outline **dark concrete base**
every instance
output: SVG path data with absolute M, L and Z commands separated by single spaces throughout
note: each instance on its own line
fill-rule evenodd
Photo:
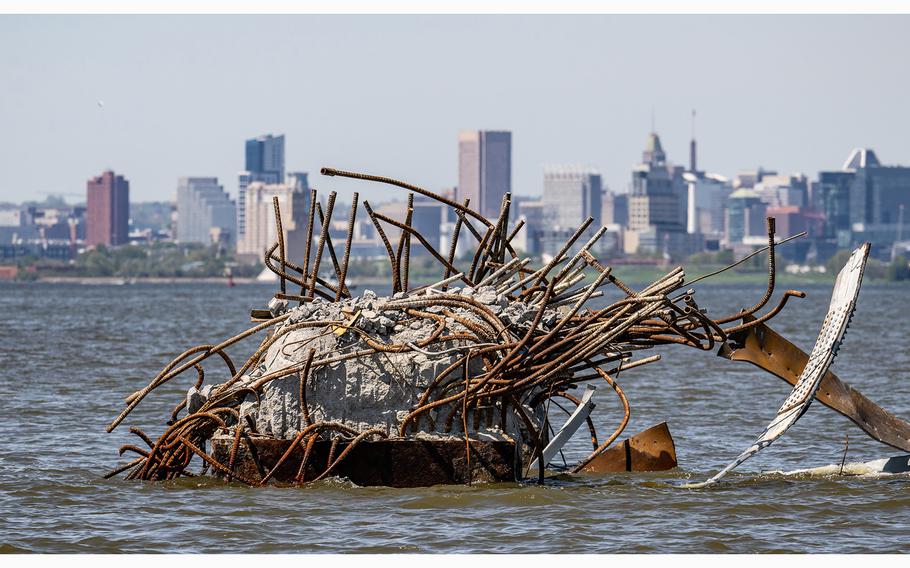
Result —
M 405 440 L 364 441 L 358 444 L 332 472 L 332 476 L 344 477 L 361 486 L 420 487 L 443 484 L 465 484 L 468 479 L 465 440 Z M 521 464 L 516 459 L 515 443 L 506 441 L 471 441 L 470 477 L 474 481 L 510 482 L 516 480 Z M 234 471 L 244 478 L 253 481 L 261 480 L 275 465 L 290 446 L 291 441 L 264 437 L 255 437 L 241 441 L 236 457 Z M 293 484 L 304 456 L 304 448 L 301 443 L 269 480 L 278 484 Z M 312 480 L 326 470 L 331 441 L 315 442 L 306 470 L 305 479 Z M 210 441 L 214 458 L 224 464 L 228 464 L 233 440 L 227 437 L 215 437 Z M 335 456 L 339 455 L 348 445 L 341 441 L 335 449 Z

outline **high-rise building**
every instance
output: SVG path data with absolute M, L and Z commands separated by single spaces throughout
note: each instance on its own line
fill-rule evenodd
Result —
M 766 170 L 761 167 L 754 170 L 742 170 L 733 178 L 732 186 L 734 190 L 744 187 L 749 189 L 754 188 L 756 184 L 760 182 L 767 176 L 776 176 L 778 172 L 771 170 Z
M 601 211 L 602 221 L 603 225 L 619 225 L 624 227 L 628 225 L 628 193 L 615 193 L 607 188 L 602 191 L 603 198 Z
M 183 177 L 178 179 L 177 198 L 177 227 L 176 236 L 178 241 L 186 243 L 201 243 L 205 244 L 234 242 L 236 235 L 236 208 L 233 202 L 215 177 Z
M 872 149 L 858 148 L 851 153 L 840 171 L 820 172 L 818 181 L 813 189 L 813 200 L 826 218 L 824 235 L 829 238 L 836 238 L 839 245 L 854 246 L 865 241 L 873 242 L 873 252 L 885 256 L 895 241 L 906 237 L 910 232 L 906 228 L 903 210 L 910 211 L 910 166 L 883 166 Z
M 728 247 L 744 243 L 749 244 L 762 244 L 767 240 L 766 223 L 766 217 L 767 205 L 762 201 L 754 190 L 746 187 L 742 187 L 731 193 L 727 201 L 726 240 Z
M 521 250 L 528 254 L 538 254 L 541 252 L 539 246 L 539 238 L 541 233 L 545 228 L 546 224 L 544 211 L 545 209 L 542 200 L 522 199 L 517 204 L 517 208 L 518 220 L 524 220 L 525 224 L 516 236 L 513 245 L 517 250 Z
M 767 174 L 762 176 L 760 180 L 755 182 L 752 187 L 762 201 L 772 208 L 789 207 L 804 207 L 808 205 L 808 181 L 805 175 L 799 174 L 789 175 Z
M 426 198 L 416 198 L 413 203 L 411 226 L 426 239 L 429 244 L 444 255 L 448 252 L 441 250 L 441 228 L 444 222 L 446 213 L 449 208 L 437 201 Z M 411 238 L 411 255 L 425 255 L 429 254 L 416 238 Z
M 850 216 L 850 195 L 855 177 L 855 173 L 851 171 L 821 171 L 813 188 L 813 205 L 825 218 L 821 237 L 835 243 L 837 248 L 849 248 L 852 242 Z
M 301 190 L 309 190 L 308 177 L 308 172 L 288 172 L 286 176 L 285 182 Z
M 255 256 L 261 259 L 267 249 L 277 241 L 277 234 L 273 201 L 273 196 L 278 196 L 281 214 L 286 254 L 287 259 L 302 263 L 306 246 L 306 232 L 308 220 L 309 200 L 309 193 L 291 184 L 266 184 L 262 182 L 254 181 L 245 188 L 245 216 L 247 223 L 247 229 L 244 235 L 238 239 L 237 250 L 238 254 Z
M 765 213 L 766 217 L 773 217 L 775 221 L 777 234 L 784 236 L 790 236 L 804 231 L 808 233 L 810 239 L 822 233 L 820 227 L 823 221 L 823 217 L 815 211 L 807 208 L 791 205 L 792 206 L 768 207 Z M 811 243 L 807 240 L 802 243 L 795 243 L 793 245 L 804 244 L 803 247 L 793 246 L 781 248 L 780 254 L 786 258 L 796 258 L 802 260 Z
M 590 167 L 576 166 L 546 166 L 544 170 L 544 180 L 542 201 L 544 206 L 548 224 L 553 228 L 576 229 L 587 217 L 592 217 L 594 221 L 591 226 L 594 231 L 602 225 L 602 182 L 600 173 Z
M 883 166 L 872 150 L 856 149 L 847 161 L 843 169 L 855 171 L 855 178 L 851 194 L 851 227 L 854 237 L 854 243 L 865 241 L 888 244 L 907 234 L 902 226 L 901 210 L 910 205 L 910 167 L 898 166 Z
M 674 257 L 690 254 L 698 248 L 697 238 L 687 233 L 688 186 L 683 177 L 683 167 L 668 163 L 658 135 L 652 132 L 642 156 L 642 162 L 633 168 L 631 191 L 628 198 L 629 222 L 624 241 L 626 252 L 652 254 L 661 252 Z
M 727 198 L 732 191 L 731 185 L 725 177 L 715 174 L 698 172 L 698 173 L 687 172 L 682 175 L 688 185 L 687 196 L 687 233 L 692 234 L 700 234 L 710 238 L 722 238 L 724 231 L 724 212 L 726 208 Z
M 107 170 L 100 176 L 92 178 L 87 182 L 86 245 L 91 247 L 99 245 L 116 246 L 128 243 L 129 213 L 129 182 L 122 176 L 116 175 L 113 171 Z
M 654 228 L 664 231 L 684 231 L 686 223 L 686 205 L 687 187 L 682 177 L 683 167 L 668 165 L 659 137 L 656 133 L 651 133 L 641 163 L 633 169 L 632 188 L 629 199 L 629 225 L 631 230 L 648 230 Z
M 247 140 L 245 144 L 245 170 L 254 173 L 268 173 L 275 174 L 279 179 L 283 178 L 285 169 L 285 158 L 284 135 L 275 136 L 268 134 L 256 138 Z
M 459 181 L 457 191 L 457 200 L 462 203 L 466 198 L 470 198 L 470 206 L 488 218 L 496 218 L 499 214 L 503 196 L 511 190 L 511 149 L 512 137 L 509 131 L 472 131 L 461 131 L 458 136 L 459 148 Z
M 284 135 L 275 136 L 268 134 L 245 141 L 245 170 L 238 174 L 239 187 L 237 203 L 237 231 L 238 237 L 242 237 L 246 230 L 245 188 L 252 182 L 261 182 L 265 184 L 279 184 L 285 181 L 285 144 Z

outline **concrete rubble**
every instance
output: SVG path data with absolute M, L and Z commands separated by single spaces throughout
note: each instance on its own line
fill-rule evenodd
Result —
M 440 373 L 463 356 L 470 342 L 452 338 L 417 352 L 377 352 L 364 357 L 342 361 L 316 369 L 309 380 L 306 395 L 312 420 L 338 422 L 360 431 L 375 428 L 383 430 L 391 437 L 396 436 L 402 420 L 417 403 L 420 396 Z M 303 328 L 286 333 L 268 349 L 262 363 L 240 380 L 240 385 L 248 385 L 271 372 L 304 362 L 309 348 L 321 353 L 349 352 L 368 348 L 365 337 L 387 344 L 418 344 L 440 334 L 440 323 L 428 318 L 415 318 L 407 314 L 405 309 L 383 308 L 384 303 L 404 296 L 380 297 L 367 289 L 361 296 L 337 302 L 329 302 L 318 298 L 309 304 L 284 309 L 292 315 L 276 331 L 303 321 L 345 321 L 352 329 L 342 329 L 340 333 L 327 333 L 323 328 Z M 270 381 L 263 387 L 259 403 L 251 396 L 241 405 L 241 414 L 252 416 L 258 432 L 278 438 L 291 439 L 304 427 L 299 392 L 300 380 L 297 374 Z M 536 314 L 535 310 L 520 302 L 510 303 L 492 287 L 456 288 L 445 292 L 474 298 L 492 311 L 507 325 L 526 325 Z M 501 429 L 502 418 L 497 407 L 480 408 L 479 429 L 468 428 L 477 439 L 526 439 L 527 433 L 511 411 L 505 415 L 505 432 Z M 430 306 L 425 311 L 438 316 L 445 322 L 441 336 L 464 334 L 470 331 L 459 319 L 479 325 L 484 323 L 472 311 L 456 307 Z M 463 437 L 460 422 L 446 427 L 447 413 L 431 411 L 419 425 L 419 435 L 438 437 Z M 482 372 L 483 363 L 479 358 L 471 362 L 471 374 Z M 547 308 L 542 322 L 556 320 L 556 309 Z M 188 395 L 202 400 L 193 403 L 195 410 L 205 399 L 194 387 Z M 448 375 L 456 382 L 463 377 L 463 369 L 459 368 Z M 468 411 L 468 424 L 474 424 L 474 411 Z M 425 295 L 430 298 L 439 291 L 429 290 Z M 526 408 L 527 415 L 535 415 L 534 409 Z M 543 420 L 538 409 L 537 421 Z M 541 329 L 549 330 L 544 322 Z

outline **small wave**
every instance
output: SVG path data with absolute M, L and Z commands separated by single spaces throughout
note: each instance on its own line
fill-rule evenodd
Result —
M 765 472 L 766 475 L 773 475 L 786 477 L 813 478 L 860 477 L 858 478 L 872 479 L 898 477 L 910 477 L 910 456 L 898 456 L 900 457 L 886 458 L 865 462 L 853 462 L 842 464 L 831 464 L 819 467 L 800 469 L 785 472 L 780 470 Z

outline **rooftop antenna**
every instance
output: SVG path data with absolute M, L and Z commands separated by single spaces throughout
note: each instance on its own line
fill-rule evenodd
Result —
M 655 119 L 655 113 L 654 108 L 652 105 L 651 112 L 651 133 L 655 133 L 656 132 Z
M 691 130 L 690 153 L 690 165 L 689 170 L 694 173 L 697 171 L 697 158 L 696 160 L 697 147 L 695 133 L 695 124 L 696 110 L 692 108 L 691 115 Z
M 900 242 L 902 241 L 903 233 L 904 208 L 904 203 L 900 203 L 898 210 L 898 218 L 897 237 L 897 241 Z

